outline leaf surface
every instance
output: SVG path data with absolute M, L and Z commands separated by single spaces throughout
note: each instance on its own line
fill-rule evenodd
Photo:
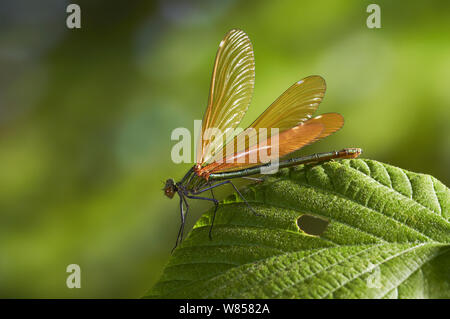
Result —
M 450 190 L 432 176 L 415 173 L 368 159 L 352 159 L 282 170 L 277 175 L 268 177 L 265 182 L 247 187 L 242 194 L 261 216 L 254 215 L 236 195 L 220 204 L 212 234 L 214 239 L 209 241 L 208 234 L 213 209 L 201 217 L 181 246 L 174 251 L 159 281 L 148 293 L 146 297 L 167 298 L 450 298 Z M 301 215 L 309 215 L 329 222 L 321 235 L 310 235 L 298 227 L 297 220 Z

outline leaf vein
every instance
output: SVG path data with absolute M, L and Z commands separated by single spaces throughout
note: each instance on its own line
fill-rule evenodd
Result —
M 304 282 L 310 278 L 319 274 L 329 269 L 346 261 L 363 253 L 368 250 L 375 248 L 382 245 L 383 244 L 377 244 L 379 245 L 374 245 L 364 249 L 343 259 L 328 266 L 319 270 L 319 271 L 313 273 L 305 277 L 300 280 L 296 281 L 280 290 L 280 291 L 274 294 L 274 297 L 281 294 L 282 293 L 288 289 Z
M 370 271 L 375 267 L 377 267 L 393 259 L 401 256 L 407 253 L 427 244 L 428 243 L 421 243 L 421 244 L 411 247 L 393 255 L 386 258 L 381 262 L 371 267 L 368 267 L 365 271 L 361 272 L 354 277 L 349 280 L 348 280 L 339 286 L 332 290 L 328 291 L 325 295 L 321 296 L 321 298 L 324 298 L 328 296 L 337 290 L 343 287 L 353 281 L 357 279 L 366 273 Z

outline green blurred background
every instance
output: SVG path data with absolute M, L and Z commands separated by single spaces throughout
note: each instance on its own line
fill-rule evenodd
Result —
M 340 132 L 303 150 L 302 154 L 340 149 L 344 147 L 362 147 L 366 157 L 418 172 L 432 174 L 449 186 L 450 142 L 450 3 L 446 1 L 377 1 L 381 8 L 382 29 L 368 29 L 366 25 L 368 1 L 161 1 L 73 1 L 81 5 L 81 30 L 70 30 L 65 27 L 67 1 L 8 1 L 0 3 L 0 297 L 140 297 L 157 280 L 174 244 L 179 224 L 178 201 L 164 197 L 161 188 L 166 177 L 180 178 L 191 165 L 171 163 L 171 131 L 179 126 L 193 129 L 193 120 L 202 118 L 206 104 L 213 61 L 219 42 L 230 28 L 240 28 L 247 32 L 253 42 L 256 62 L 256 85 L 254 99 L 243 124 L 249 124 L 280 94 L 293 83 L 308 75 L 319 74 L 327 80 L 328 90 L 319 112 L 340 112 L 347 122 Z M 81 289 L 67 289 L 66 284 L 66 266 L 73 263 L 81 266 Z M 188 223 L 189 228 L 210 205 L 193 201 Z M 222 197 L 232 190 L 224 187 Z

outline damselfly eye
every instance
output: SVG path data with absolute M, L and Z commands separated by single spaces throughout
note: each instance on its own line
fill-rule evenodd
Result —
M 168 197 L 171 198 L 173 198 L 173 197 L 175 193 L 176 192 L 172 189 L 174 188 L 168 188 L 164 190 L 164 194 Z
M 164 189 L 164 194 L 168 197 L 172 199 L 176 192 L 176 187 L 174 182 L 172 179 L 168 179 L 166 182 Z
M 173 198 L 174 194 L 175 194 L 175 190 L 173 186 L 171 188 L 170 186 L 165 188 L 164 189 L 164 193 L 167 197 L 172 198 Z

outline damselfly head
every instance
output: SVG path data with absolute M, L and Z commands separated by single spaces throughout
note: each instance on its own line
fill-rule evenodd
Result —
M 168 197 L 172 199 L 175 194 L 177 190 L 177 188 L 173 179 L 167 179 L 165 183 L 165 185 L 163 189 L 164 190 L 164 194 Z

